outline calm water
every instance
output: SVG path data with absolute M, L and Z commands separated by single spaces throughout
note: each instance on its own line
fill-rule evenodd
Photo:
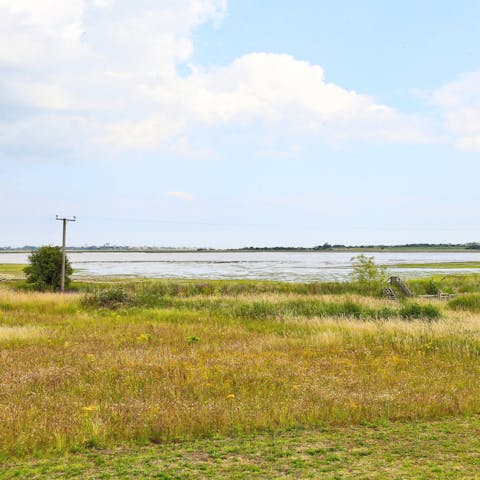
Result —
M 68 254 L 77 276 L 135 276 L 151 278 L 241 279 L 266 279 L 290 281 L 345 280 L 351 271 L 350 259 L 357 253 L 333 252 L 271 252 L 219 253 L 215 252 L 171 253 L 119 253 L 115 252 L 101 253 L 88 252 Z M 418 252 L 408 253 L 381 252 L 366 254 L 374 257 L 378 264 L 393 265 L 407 263 L 422 263 L 480 261 L 480 252 L 476 253 L 457 252 L 447 253 Z M 476 271 L 480 273 L 480 269 L 404 269 L 391 267 L 388 272 L 398 273 L 405 277 L 424 276 L 434 273 L 448 273 Z M 0 263 L 27 263 L 28 254 L 12 254 L 0 253 Z

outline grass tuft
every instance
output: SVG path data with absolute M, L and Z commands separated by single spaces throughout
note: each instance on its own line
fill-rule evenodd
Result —
M 82 299 L 82 304 L 86 306 L 114 309 L 131 306 L 135 304 L 135 295 L 120 286 L 114 286 L 104 289 L 97 289 L 86 294 Z
M 478 313 L 480 312 L 480 294 L 469 294 L 471 295 L 466 295 L 458 297 L 453 299 L 448 302 L 448 307 L 454 310 L 463 310 Z
M 400 313 L 401 318 L 409 320 L 414 319 L 420 319 L 437 320 L 441 315 L 439 308 L 433 305 L 429 304 L 409 303 L 405 303 L 401 308 L 399 313 Z

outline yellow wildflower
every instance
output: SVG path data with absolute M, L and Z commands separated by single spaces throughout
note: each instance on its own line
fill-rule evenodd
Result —
M 137 336 L 137 342 L 140 343 L 147 342 L 151 341 L 151 335 L 147 333 L 144 333 Z
M 94 412 L 95 411 L 99 410 L 99 407 L 96 405 L 88 405 L 83 407 L 82 406 L 82 411 L 86 413 Z

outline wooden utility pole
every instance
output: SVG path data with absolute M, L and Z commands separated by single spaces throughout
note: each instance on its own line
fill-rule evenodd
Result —
M 66 259 L 66 226 L 68 221 L 75 222 L 77 217 L 70 218 L 72 219 L 66 218 L 60 218 L 57 214 L 55 219 L 63 222 L 62 248 L 62 259 L 61 282 L 61 292 L 63 293 L 65 290 L 65 279 Z

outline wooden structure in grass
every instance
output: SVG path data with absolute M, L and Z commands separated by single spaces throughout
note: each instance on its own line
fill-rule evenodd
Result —
M 386 298 L 390 300 L 396 300 L 400 297 L 397 292 L 401 292 L 401 296 L 411 298 L 415 297 L 414 293 L 412 292 L 406 284 L 400 277 L 396 276 L 390 276 L 387 281 L 387 285 L 383 291 Z M 438 293 L 433 295 L 420 295 L 417 297 L 424 298 L 429 298 L 441 300 L 447 300 L 458 295 L 456 294 L 444 293 L 438 290 Z
M 384 289 L 384 295 L 390 300 L 398 300 L 398 295 L 396 291 L 400 291 L 403 296 L 408 297 L 414 297 L 413 293 L 401 278 L 397 276 L 390 276 L 387 281 L 387 285 Z

